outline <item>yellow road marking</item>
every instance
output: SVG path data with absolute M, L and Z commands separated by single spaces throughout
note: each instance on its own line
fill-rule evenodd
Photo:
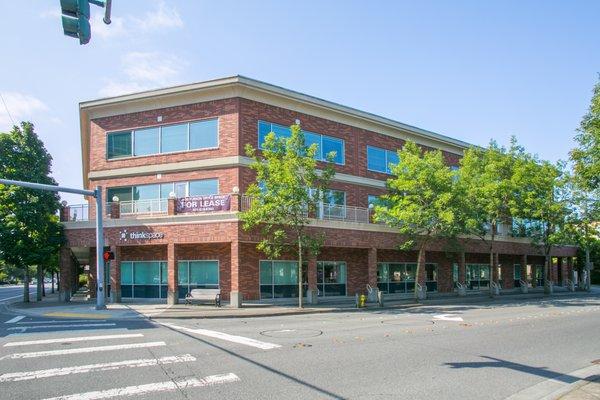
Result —
M 83 313 L 78 313 L 58 312 L 54 312 L 50 313 L 42 314 L 45 316 L 55 317 L 74 318 L 78 318 L 99 319 L 104 319 L 109 318 L 112 316 L 109 314 L 105 314 Z

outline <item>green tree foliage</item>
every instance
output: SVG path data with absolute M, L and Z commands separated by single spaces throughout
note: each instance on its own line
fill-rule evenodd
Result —
M 418 279 L 420 273 L 424 270 L 427 246 L 434 240 L 455 238 L 461 231 L 461 226 L 459 222 L 457 182 L 455 178 L 455 174 L 445 163 L 441 151 L 424 151 L 413 142 L 408 141 L 399 152 L 399 164 L 391 166 L 392 177 L 387 180 L 388 193 L 380 197 L 378 203 L 375 207 L 375 219 L 397 229 L 401 235 L 403 241 L 400 248 L 404 250 L 416 248 L 419 252 L 416 275 Z M 415 298 L 418 299 L 418 288 L 415 284 Z
M 299 125 L 292 125 L 290 138 L 277 138 L 273 132 L 267 134 L 261 155 L 250 145 L 246 145 L 246 154 L 254 160 L 250 167 L 256 172 L 256 183 L 251 184 L 245 194 L 252 199 L 250 209 L 240 214 L 244 230 L 260 229 L 261 239 L 257 248 L 269 257 L 278 258 L 283 254 L 297 255 L 298 263 L 299 307 L 303 307 L 302 288 L 302 259 L 309 254 L 316 255 L 323 244 L 324 239 L 323 235 L 312 233 L 307 229 L 310 223 L 309 217 L 315 215 L 316 207 L 334 174 L 331 162 L 327 163 L 320 172 L 317 168 L 317 162 L 314 157 L 318 148 L 316 144 L 306 147 L 303 133 Z M 332 161 L 335 153 L 328 154 L 328 160 Z
M 29 301 L 29 285 L 30 276 L 29 265 L 46 265 L 57 251 L 62 241 L 62 231 L 56 215 L 59 205 L 59 196 L 54 192 L 36 190 L 10 185 L 0 185 L 0 253 L 0 257 L 5 264 L 15 266 L 24 272 L 24 301 Z M 52 158 L 35 132 L 33 124 L 24 121 L 20 127 L 16 126 L 8 133 L 0 133 L 0 177 L 8 179 L 55 185 L 56 183 L 50 175 Z
M 521 188 L 519 206 L 516 216 L 522 217 L 526 220 L 534 222 L 533 227 L 527 231 L 527 236 L 531 239 L 534 246 L 540 248 L 545 257 L 543 277 L 545 284 L 545 293 L 550 292 L 548 276 L 551 265 L 551 252 L 554 246 L 568 243 L 571 239 L 566 225 L 571 212 L 570 201 L 569 178 L 565 171 L 564 163 L 560 162 L 553 164 L 547 161 L 540 161 L 533 157 L 528 156 L 523 159 L 522 166 L 518 172 L 517 183 Z
M 508 223 L 513 215 L 518 215 L 523 194 L 524 188 L 521 184 L 526 156 L 522 147 L 518 145 L 514 136 L 508 149 L 499 146 L 492 140 L 487 148 L 477 148 L 473 147 L 466 150 L 460 163 L 458 183 L 462 194 L 463 202 L 461 209 L 466 232 L 478 237 L 488 245 L 490 254 L 491 281 L 493 281 L 496 265 L 494 259 L 495 250 L 494 245 L 499 233 L 498 226 Z M 493 295 L 493 288 L 490 284 L 490 294 Z
M 584 117 L 580 125 L 579 132 L 575 137 L 579 147 L 572 150 L 570 154 L 574 165 L 575 178 L 579 186 L 587 190 L 594 191 L 600 190 L 600 82 L 594 87 L 594 92 L 588 112 Z

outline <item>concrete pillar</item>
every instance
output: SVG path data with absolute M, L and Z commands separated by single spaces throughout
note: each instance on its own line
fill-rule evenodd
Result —
M 231 265 L 230 271 L 231 281 L 230 302 L 230 306 L 234 308 L 241 308 L 243 301 L 243 296 L 240 285 L 240 244 L 238 240 L 233 240 L 230 247 L 231 249 Z
M 317 259 L 313 256 L 308 259 L 307 274 L 308 285 L 307 298 L 309 304 L 317 304 L 318 302 L 317 272 Z
M 59 292 L 59 300 L 63 302 L 69 302 L 71 297 L 71 278 L 73 263 L 72 261 L 70 248 L 69 248 L 64 245 L 60 247 L 59 254 L 59 273 L 60 277 L 59 279 L 60 283 Z
M 177 266 L 175 258 L 175 247 L 174 243 L 168 243 L 167 248 L 167 304 L 174 305 L 178 303 L 178 273 Z
M 114 255 L 114 259 L 110 261 L 110 285 L 111 289 L 110 291 L 111 303 L 121 303 L 121 268 L 120 264 L 121 260 L 121 246 L 111 246 L 111 250 Z

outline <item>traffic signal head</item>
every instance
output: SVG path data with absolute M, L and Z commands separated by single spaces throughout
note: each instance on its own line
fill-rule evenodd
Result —
M 81 45 L 88 43 L 91 37 L 91 30 L 89 21 L 90 15 L 90 5 L 88 0 L 61 0 L 62 22 L 64 34 L 79 39 Z
M 114 253 L 110 251 L 104 251 L 103 256 L 104 261 L 106 262 L 114 259 Z

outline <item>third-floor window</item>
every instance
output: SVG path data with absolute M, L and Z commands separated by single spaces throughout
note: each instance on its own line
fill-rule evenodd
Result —
M 317 144 L 317 151 L 314 158 L 320 161 L 327 161 L 328 155 L 332 152 L 334 152 L 333 162 L 342 165 L 345 163 L 344 149 L 345 151 L 345 141 L 342 139 L 302 130 L 305 137 L 305 144 L 307 147 L 315 143 Z M 258 147 L 262 150 L 265 138 L 270 132 L 274 132 L 276 137 L 280 138 L 284 137 L 288 139 L 291 135 L 291 131 L 289 127 L 273 123 L 262 121 L 258 121 Z
M 205 120 L 153 127 L 117 132 L 107 133 L 107 159 L 113 159 L 127 157 L 143 156 L 157 154 L 214 148 L 218 148 L 218 119 Z
M 371 146 L 367 146 L 367 166 L 368 170 L 378 172 L 386 173 L 391 175 L 391 164 L 396 165 L 399 161 L 398 155 L 396 152 L 375 147 Z

